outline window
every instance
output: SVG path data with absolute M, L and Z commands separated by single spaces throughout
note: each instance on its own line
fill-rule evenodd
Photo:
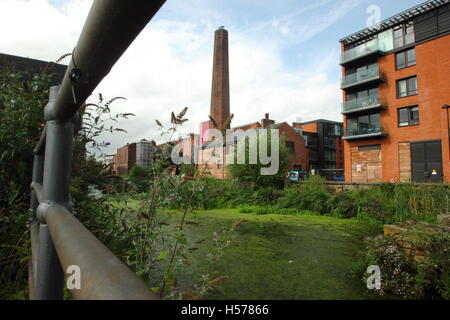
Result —
M 414 35 L 414 28 L 412 20 L 411 22 L 394 27 L 394 48 L 399 48 L 404 46 L 410 44 L 414 43 L 415 40 Z
M 399 127 L 415 125 L 419 124 L 419 110 L 418 106 L 410 106 L 412 107 L 400 108 L 398 110 L 398 125 Z
M 311 147 L 318 146 L 318 137 L 316 136 L 306 135 L 302 136 L 304 137 L 306 142 L 306 146 Z
M 351 136 L 367 134 L 378 133 L 380 132 L 380 114 L 378 113 L 369 115 L 365 115 L 353 118 L 347 118 L 347 136 Z
M 310 161 L 315 162 L 313 161 L 318 161 L 319 159 L 319 155 L 317 150 L 309 150 L 309 155 Z
M 373 73 L 378 71 L 378 63 L 374 63 L 358 67 L 349 68 L 345 71 L 347 76 L 351 75 L 355 75 L 358 79 L 355 80 L 357 81 L 362 80 L 373 74 Z
M 370 151 L 376 150 L 380 150 L 381 148 L 382 147 L 378 144 L 379 145 L 373 145 L 359 146 L 358 149 L 359 152 Z
M 336 152 L 334 151 L 325 151 L 325 161 L 336 161 Z
M 327 124 L 326 127 L 326 131 L 327 135 L 332 136 L 341 136 L 341 126 L 336 124 Z
M 397 82 L 397 97 L 400 98 L 408 96 L 417 94 L 418 93 L 417 84 L 417 77 L 415 76 L 410 78 L 399 80 Z
M 324 142 L 325 146 L 331 148 L 335 148 L 336 146 L 336 138 L 326 137 L 324 137 Z
M 349 101 L 354 100 L 359 102 L 362 103 L 367 102 L 365 103 L 371 102 L 378 99 L 379 88 L 372 88 L 370 89 L 364 90 L 352 93 L 347 93 L 346 96 L 346 101 Z
M 400 69 L 415 65 L 416 63 L 416 59 L 415 48 L 413 48 L 396 54 L 396 70 Z
M 293 154 L 294 152 L 294 142 L 288 141 L 286 141 L 286 146 L 289 151 L 290 154 Z

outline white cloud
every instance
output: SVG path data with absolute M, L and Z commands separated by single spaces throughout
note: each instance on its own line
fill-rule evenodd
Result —
M 198 123 L 206 120 L 209 112 L 212 67 L 213 33 L 216 27 L 206 20 L 197 24 L 157 18 L 138 37 L 99 86 L 95 92 L 102 92 L 106 100 L 115 96 L 125 96 L 127 100 L 112 104 L 114 112 L 133 112 L 138 116 L 120 123 L 120 127 L 128 130 L 128 134 L 107 135 L 101 138 L 112 142 L 110 153 L 125 143 L 143 139 L 156 139 L 159 135 L 154 119 L 168 121 L 170 112 L 181 110 L 185 105 L 190 108 L 187 116 L 190 120 L 184 132 L 198 132 Z M 326 68 L 330 64 L 335 64 L 337 52 L 324 54 L 322 66 L 309 71 L 298 72 L 285 69 L 277 44 L 258 40 L 249 33 L 230 32 L 230 72 L 231 110 L 235 115 L 234 125 L 259 121 L 267 111 L 273 120 L 293 122 L 300 116 L 304 121 L 320 118 L 339 120 L 339 103 L 341 96 L 338 83 L 328 80 Z M 49 5 L 46 0 L 2 0 L 0 4 L 0 29 L 10 31 L 0 37 L 0 47 L 3 53 L 25 56 L 52 61 L 64 53 L 72 51 L 88 12 L 90 0 L 69 0 L 59 10 Z

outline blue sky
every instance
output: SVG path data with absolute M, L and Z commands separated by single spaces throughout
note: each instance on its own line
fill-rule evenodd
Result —
M 367 9 L 369 5 L 378 5 L 381 10 L 381 19 L 387 18 L 409 8 L 424 2 L 423 0 L 403 0 L 399 1 L 385 0 L 284 0 L 280 1 L 258 0 L 196 0 L 192 1 L 180 0 L 168 0 L 155 19 L 175 20 L 201 26 L 212 25 L 216 27 L 224 25 L 229 32 L 231 40 L 235 33 L 248 36 L 263 42 L 269 42 L 276 46 L 280 53 L 283 60 L 283 66 L 290 70 L 314 70 L 321 62 L 321 56 L 316 53 L 332 52 L 339 49 L 338 40 L 356 31 L 365 28 L 368 16 Z M 334 67 L 326 70 L 330 75 L 336 79 L 340 78 L 340 68 L 336 62 Z M 285 33 L 280 32 L 281 26 L 286 26 Z M 276 21 L 279 25 L 277 30 Z
M 189 107 L 188 116 L 189 120 L 184 132 L 198 132 L 198 123 L 206 120 L 209 112 L 214 31 L 222 25 L 229 31 L 231 112 L 235 114 L 234 125 L 257 121 L 267 112 L 278 122 L 306 121 L 321 118 L 342 121 L 340 110 L 342 93 L 339 87 L 341 74 L 339 63 L 340 46 L 339 39 L 366 27 L 369 16 L 367 10 L 370 5 L 379 6 L 382 20 L 423 2 L 419 0 L 317 0 L 313 1 L 301 0 L 168 0 L 96 90 L 106 97 L 125 96 L 129 100 L 116 103 L 114 112 L 136 112 L 137 118 L 121 124 L 130 134 L 101 137 L 112 142 L 111 152 L 125 143 L 143 139 L 159 139 L 154 120 L 168 121 L 171 110 L 180 110 L 185 106 Z M 1 52 L 51 61 L 73 49 L 92 2 L 88 0 L 0 0 L 0 28 L 11 30 L 0 38 Z

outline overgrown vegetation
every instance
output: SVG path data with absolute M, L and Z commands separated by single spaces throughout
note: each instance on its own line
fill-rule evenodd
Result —
M 224 274 L 212 279 L 212 273 L 206 270 L 192 283 L 183 282 L 181 276 L 191 265 L 189 253 L 199 249 L 200 243 L 193 243 L 186 233 L 186 224 L 193 223 L 187 217 L 197 210 L 224 208 L 237 208 L 242 213 L 261 215 L 322 215 L 348 219 L 352 218 L 378 225 L 403 221 L 423 221 L 435 223 L 437 215 L 447 212 L 449 192 L 447 185 L 429 187 L 412 184 L 383 184 L 366 190 L 331 193 L 321 176 L 309 176 L 300 184 L 286 185 L 283 179 L 289 158 L 284 143 L 280 143 L 280 169 L 277 176 L 260 176 L 261 164 L 231 166 L 232 179 L 220 180 L 207 177 L 191 165 L 181 165 L 178 175 L 172 174 L 168 153 L 162 152 L 149 170 L 134 166 L 127 177 L 114 176 L 89 153 L 89 147 L 100 150 L 105 143 L 96 141 L 101 133 L 124 131 L 109 125 L 133 114 L 112 114 L 110 106 L 118 97 L 105 102 L 100 94 L 98 103 L 85 104 L 82 109 L 84 124 L 75 142 L 71 189 L 74 212 L 81 221 L 153 288 L 163 299 L 203 298 L 215 284 L 226 279 Z M 47 101 L 51 76 L 45 73 L 30 75 L 9 71 L 0 74 L 0 182 L 4 188 L 0 189 L 0 298 L 27 299 L 27 263 L 30 258 L 30 244 L 27 226 L 31 174 L 34 148 L 43 127 L 43 108 Z M 389 238 L 379 237 L 368 240 L 364 264 L 379 264 L 386 276 L 386 293 L 400 295 L 407 298 L 429 297 L 449 299 L 449 246 L 448 229 L 427 239 L 424 244 L 429 258 L 426 263 L 417 266 Z M 221 237 L 214 236 L 215 243 L 203 264 L 212 268 L 223 257 L 224 251 L 236 236 L 236 230 L 243 221 L 235 221 L 220 230 Z M 186 107 L 176 116 L 172 113 L 172 124 L 166 128 L 157 120 L 162 136 L 171 141 L 179 126 L 185 122 Z M 168 209 L 178 211 L 177 222 L 162 214 Z M 92 193 L 93 188 L 103 193 L 102 198 Z M 138 207 L 130 206 L 132 199 L 140 201 Z
M 400 246 L 392 237 L 383 235 L 366 238 L 366 251 L 360 263 L 359 274 L 365 282 L 368 275 L 364 273 L 367 266 L 376 265 L 380 266 L 381 276 L 381 288 L 375 291 L 381 295 L 389 294 L 399 296 L 408 299 L 421 299 L 425 298 L 442 299 L 450 299 L 450 235 L 448 230 L 442 229 L 442 230 L 421 236 L 419 242 L 411 245 L 419 245 L 424 254 L 424 261 L 417 261 L 410 255 L 406 253 L 404 248 Z
M 239 207 L 243 209 L 253 208 L 251 212 L 255 212 L 259 207 L 261 212 L 290 214 L 309 212 L 318 215 L 326 215 L 344 218 L 355 218 L 363 221 L 386 224 L 411 220 L 418 221 L 436 222 L 437 215 L 445 213 L 447 209 L 447 200 L 449 196 L 449 190 L 447 185 L 429 187 L 411 184 L 400 184 L 384 183 L 367 190 L 338 192 L 334 193 L 330 191 L 322 177 L 315 175 L 306 178 L 302 184 L 292 184 L 283 189 L 272 187 L 261 187 L 239 181 L 235 179 L 221 180 L 204 177 L 199 178 L 198 182 L 202 185 L 202 191 L 193 197 L 193 208 L 197 209 L 232 208 Z M 181 194 L 192 182 L 185 182 L 176 193 L 172 195 L 162 193 L 161 198 L 167 200 L 159 204 L 162 208 L 176 209 L 181 206 L 175 194 Z
M 26 264 L 30 255 L 30 245 L 27 233 L 27 223 L 29 215 L 28 209 L 33 157 L 33 149 L 40 135 L 43 125 L 43 110 L 48 98 L 48 90 L 52 77 L 48 74 L 19 73 L 11 69 L 0 72 L 0 186 L 0 247 L 0 298 L 4 298 L 13 293 L 15 298 L 26 298 L 26 293 L 22 290 L 26 284 Z

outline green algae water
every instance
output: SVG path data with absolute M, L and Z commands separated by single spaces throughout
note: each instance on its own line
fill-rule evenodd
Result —
M 265 215 L 257 215 L 241 213 L 236 209 L 219 209 L 189 214 L 188 220 L 198 222 L 186 226 L 185 230 L 190 241 L 203 241 L 198 250 L 191 253 L 189 259 L 191 266 L 183 276 L 193 279 L 203 273 L 210 273 L 211 279 L 222 276 L 230 277 L 218 283 L 204 298 L 209 299 L 374 299 L 380 298 L 367 291 L 364 283 L 351 272 L 358 258 L 358 252 L 364 249 L 364 237 L 376 235 L 382 232 L 381 226 L 358 221 L 322 216 L 303 215 L 293 216 L 271 214 Z M 221 237 L 221 231 L 240 219 L 247 220 L 238 227 L 238 236 L 234 239 L 236 243 L 226 248 L 222 259 L 210 269 L 205 268 L 206 255 L 214 244 L 214 231 Z M 179 214 L 171 214 L 170 221 L 179 219 Z

